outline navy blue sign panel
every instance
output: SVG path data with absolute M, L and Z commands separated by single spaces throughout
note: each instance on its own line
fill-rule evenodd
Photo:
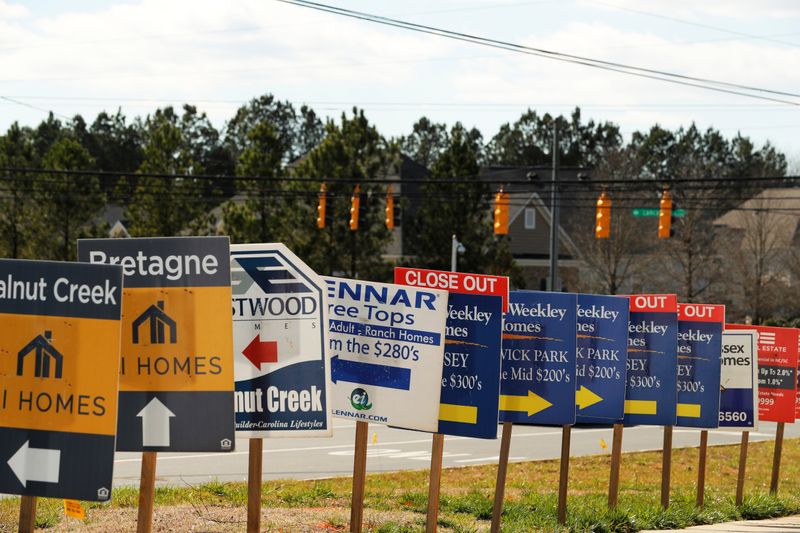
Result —
M 758 332 L 741 330 L 732 331 L 727 329 L 722 336 L 721 381 L 720 409 L 718 419 L 720 428 L 743 430 L 741 431 L 756 430 L 758 426 L 758 389 L 757 366 L 757 342 Z
M 577 314 L 577 360 L 576 423 L 610 423 L 622 421 L 624 409 L 629 315 L 629 300 L 624 297 L 579 294 Z
M 502 297 L 496 296 L 449 293 L 442 385 L 438 432 L 443 434 L 492 439 L 496 438 L 497 432 L 501 353 Z
M 718 427 L 718 419 L 720 396 L 720 362 L 725 309 L 724 305 L 690 304 L 681 303 L 679 305 L 678 340 L 677 425 L 681 426 L 711 429 Z
M 626 395 L 624 425 L 644 424 L 649 425 L 669 426 L 676 424 L 677 382 L 677 299 L 675 294 L 650 294 L 630 296 L 630 307 Z
M 556 425 L 573 424 L 575 420 L 576 370 L 576 328 L 577 294 L 530 291 L 512 291 L 503 329 L 500 411 L 500 421 L 527 424 Z

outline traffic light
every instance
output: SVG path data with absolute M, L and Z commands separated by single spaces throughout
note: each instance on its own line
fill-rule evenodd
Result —
M 661 239 L 666 239 L 671 237 L 674 233 L 672 229 L 672 200 L 668 190 L 664 190 L 662 197 L 660 201 L 659 217 L 658 238 Z
M 316 220 L 316 224 L 318 229 L 324 229 L 326 226 L 326 217 L 327 199 L 326 184 L 322 182 L 318 196 L 318 208 L 317 206 L 318 215 Z
M 351 199 L 349 227 L 351 231 L 358 231 L 360 208 L 360 185 L 356 185 L 353 192 Z
M 386 226 L 389 230 L 393 230 L 395 226 L 395 217 L 394 198 L 392 194 L 392 185 L 388 185 L 387 188 L 386 198 L 385 219 Z
M 508 208 L 509 199 L 508 198 L 508 193 L 504 193 L 502 185 L 499 190 L 495 195 L 494 222 L 494 235 L 504 235 L 508 234 L 509 219 Z
M 611 199 L 607 196 L 605 191 L 603 191 L 597 200 L 595 235 L 596 239 L 606 239 L 610 238 L 611 208 Z

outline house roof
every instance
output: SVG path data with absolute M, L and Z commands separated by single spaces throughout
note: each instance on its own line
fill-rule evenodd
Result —
M 737 209 L 731 210 L 714 220 L 714 226 L 725 226 L 732 229 L 744 230 L 752 226 L 752 222 L 756 217 L 765 212 L 769 213 L 771 227 L 778 246 L 785 247 L 790 247 L 797 241 L 798 231 L 800 227 L 800 188 L 781 188 L 779 189 L 767 189 L 739 205 Z

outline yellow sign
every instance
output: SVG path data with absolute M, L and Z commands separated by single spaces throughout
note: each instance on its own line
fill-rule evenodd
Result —
M 64 511 L 66 516 L 74 518 L 81 520 L 86 520 L 86 515 L 85 510 L 79 501 L 75 500 L 68 500 L 64 499 Z
M 681 417 L 696 418 L 701 418 L 701 404 L 695 404 L 677 403 L 677 416 Z
M 624 414 L 632 414 L 655 415 L 657 412 L 657 401 L 653 400 L 625 400 L 624 409 Z
M 462 423 L 477 424 L 478 408 L 475 406 L 465 406 L 453 404 L 440 404 L 439 419 L 441 421 L 458 422 Z

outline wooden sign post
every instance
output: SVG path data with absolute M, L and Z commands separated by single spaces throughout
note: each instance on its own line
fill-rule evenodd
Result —
M 437 529 L 440 490 L 442 471 L 443 453 L 444 435 L 439 433 L 434 433 L 432 439 L 431 462 L 429 481 L 429 489 L 428 504 L 426 522 L 426 533 L 435 533 Z
M 704 498 L 705 482 L 708 434 L 708 430 L 702 430 L 700 436 L 700 442 L 698 466 L 697 493 L 696 498 L 696 507 L 704 507 Z
M 248 495 L 247 518 L 247 533 L 256 533 L 260 532 L 261 512 L 262 477 L 263 455 L 263 439 L 259 438 L 249 438 L 248 475 Z
M 503 506 L 504 494 L 508 464 L 510 446 L 510 442 L 512 431 L 512 423 L 505 421 L 502 425 L 502 432 L 496 485 L 491 527 L 491 533 L 500 533 L 500 523 Z
M 142 453 L 142 461 L 140 481 L 140 488 L 138 510 L 137 529 L 137 533 L 150 533 L 152 529 L 152 523 L 154 503 L 154 491 L 155 479 L 157 456 L 157 452 L 146 451 Z
M 351 533 L 361 533 L 362 529 L 366 470 L 366 456 L 368 440 L 368 422 L 357 421 L 356 425 L 354 459 L 352 490 L 351 508 L 350 529 Z
M 571 434 L 571 425 L 564 425 L 562 429 L 562 442 L 560 464 L 559 491 L 558 492 L 558 507 L 557 511 L 558 523 L 562 524 L 566 524 L 567 506 L 568 476 L 569 474 L 569 461 Z
M 749 431 L 743 431 L 740 446 L 740 452 L 738 470 L 736 494 L 736 506 L 742 505 L 745 479 L 746 464 L 749 439 Z
M 775 442 L 773 462 L 770 489 L 770 493 L 774 495 L 778 492 L 780 468 L 785 422 L 778 422 L 777 425 Z
M 670 482 L 671 470 L 672 448 L 673 426 L 664 426 L 662 457 L 662 472 L 661 495 L 661 504 L 664 509 L 669 508 L 670 498 Z
M 621 459 L 621 454 L 623 431 L 623 424 L 618 423 L 613 425 L 612 449 L 611 456 L 610 478 L 609 483 L 608 506 L 611 509 L 616 508 L 618 502 L 619 484 L 619 479 Z
M 20 504 L 19 529 L 19 533 L 33 533 L 35 529 L 35 523 L 37 499 L 37 496 L 22 496 Z

